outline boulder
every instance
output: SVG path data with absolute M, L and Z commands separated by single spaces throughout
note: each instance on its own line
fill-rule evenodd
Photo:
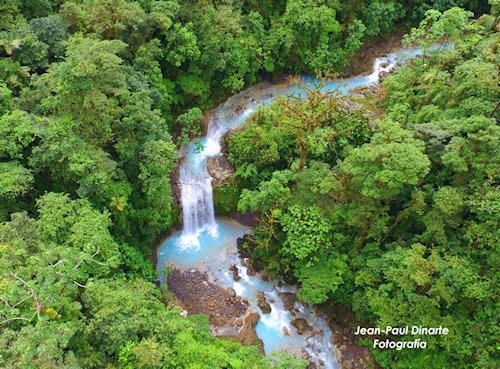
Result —
M 263 271 L 260 272 L 260 276 L 261 280 L 268 282 L 266 281 L 272 281 L 272 275 L 268 272 L 263 270 Z
M 294 304 L 296 300 L 296 296 L 294 293 L 288 292 L 279 292 L 278 295 L 282 301 L 285 309 L 289 311 L 293 309 Z
M 247 268 L 247 272 L 246 272 L 248 276 L 255 276 L 257 272 L 256 271 L 252 264 L 250 262 L 248 258 L 244 258 L 242 261 L 242 265 L 246 267 Z
M 301 335 L 307 332 L 311 332 L 312 334 L 312 327 L 309 326 L 307 322 L 304 318 L 298 318 L 292 320 L 291 323 L 297 330 L 298 334 L 302 334 Z
M 266 300 L 265 296 L 263 292 L 258 292 L 257 297 L 257 303 L 258 307 L 262 310 L 263 314 L 267 314 L 271 312 L 271 307 L 269 303 Z
M 257 272 L 256 271 L 252 264 L 248 263 L 247 266 L 247 275 L 250 276 L 255 276 Z
M 256 345 L 263 354 L 264 352 L 264 348 L 263 341 L 256 335 L 255 327 L 259 319 L 259 313 L 252 311 L 243 319 L 241 327 L 237 335 L 222 336 L 231 341 L 235 341 L 247 346 L 252 345 Z
M 238 273 L 238 268 L 233 263 L 233 265 L 229 267 L 229 269 L 231 272 L 233 276 L 233 280 L 235 281 L 239 281 L 241 278 Z
M 223 154 L 218 156 L 208 158 L 207 164 L 207 168 L 208 172 L 211 176 L 213 178 L 212 183 L 213 187 L 219 187 L 227 184 L 234 174 L 235 170 L 234 168 L 227 158 Z

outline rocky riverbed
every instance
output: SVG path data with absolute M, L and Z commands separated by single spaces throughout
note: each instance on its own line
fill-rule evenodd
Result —
M 269 346 L 277 342 L 268 343 L 268 337 L 281 337 L 284 341 L 292 336 L 301 338 L 288 346 L 288 350 L 299 349 L 299 356 L 307 357 L 305 351 L 315 356 L 315 364 L 311 364 L 308 368 L 321 367 L 326 363 L 320 357 L 325 353 L 330 355 L 327 360 L 329 367 L 337 368 L 336 361 L 345 369 L 360 369 L 377 368 L 375 361 L 368 348 L 359 345 L 352 331 L 356 323 L 354 315 L 338 306 L 320 307 L 312 307 L 297 303 L 295 295 L 282 289 L 280 284 L 270 284 L 256 290 L 256 298 L 241 293 L 249 287 L 241 284 L 239 280 L 244 278 L 248 284 L 248 276 L 254 276 L 262 267 L 257 263 L 251 264 L 246 261 L 240 261 L 231 250 L 233 257 L 223 268 L 218 264 L 215 268 L 213 258 L 218 259 L 223 255 L 230 255 L 217 249 L 216 253 L 208 253 L 203 247 L 202 254 L 210 258 L 209 265 L 204 266 L 218 277 L 213 280 L 203 269 L 174 269 L 167 279 L 169 290 L 175 293 L 179 303 L 190 314 L 208 314 L 215 335 L 221 336 L 247 344 L 256 344 L 268 353 L 276 348 Z M 224 156 L 208 159 L 208 167 L 215 187 L 226 184 L 233 174 L 234 169 Z M 355 66 L 347 74 L 358 74 L 363 61 L 371 65 L 373 58 L 394 48 L 394 44 L 400 41 L 385 42 L 384 46 L 359 51 L 361 66 Z M 383 90 L 377 87 L 357 88 L 353 93 L 354 103 L 357 98 L 370 99 L 383 99 Z M 238 99 L 248 100 L 243 92 L 238 95 L 227 104 L 220 107 L 220 111 L 226 116 L 234 106 L 238 107 Z M 242 122 L 252 109 L 240 109 L 234 111 L 235 116 Z M 170 260 L 177 255 L 167 256 L 167 247 L 161 260 Z M 171 261 L 175 265 L 187 265 L 184 260 Z M 370 74 L 367 78 L 361 78 L 360 81 L 375 80 Z M 255 87 L 261 89 L 270 88 L 265 83 Z M 257 336 L 256 331 L 266 342 L 262 343 Z M 228 283 L 227 276 L 236 283 Z M 233 128 L 233 123 L 228 123 L 229 130 Z M 251 214 L 252 224 L 256 217 Z M 256 285 L 254 278 L 249 284 Z M 318 346 L 322 346 L 319 351 L 314 351 Z M 249 304 L 245 297 L 253 301 Z M 331 357 L 332 351 L 337 360 Z M 242 260 L 247 258 L 240 254 Z M 280 303 L 275 307 L 275 301 Z M 315 324 L 320 321 L 320 325 Z
M 340 369 L 381 369 L 368 347 L 360 345 L 357 336 L 353 334 L 356 325 L 363 325 L 356 318 L 353 312 L 338 303 L 332 306 L 322 305 L 317 307 L 317 314 L 326 318 L 329 326 L 332 331 L 332 342 L 335 344 L 334 353 L 339 363 Z
M 196 270 L 185 270 L 175 269 L 167 276 L 167 282 L 168 290 L 174 293 L 176 297 L 189 314 L 203 314 L 207 315 L 212 326 L 217 327 L 232 326 L 236 326 L 236 319 L 244 315 L 247 312 L 248 302 L 237 296 L 235 291 L 229 288 L 225 288 L 214 282 L 209 279 L 207 273 Z
M 175 302 L 183 308 L 187 314 L 204 314 L 208 316 L 214 335 L 247 345 L 256 345 L 264 353 L 264 345 L 257 335 L 255 328 L 259 320 L 259 314 L 251 309 L 248 301 L 238 296 L 233 289 L 223 286 L 205 271 L 194 269 L 181 269 L 175 268 L 170 272 L 165 280 L 169 291 L 175 293 Z M 322 305 L 315 307 L 316 315 L 324 317 L 333 333 L 332 342 L 335 346 L 333 352 L 341 369 L 372 369 L 378 367 L 369 349 L 358 344 L 356 337 L 352 333 L 355 320 L 353 313 L 339 305 L 331 306 Z M 298 333 L 306 338 L 315 334 L 314 330 L 308 323 L 306 319 L 299 317 L 296 303 L 297 299 L 295 293 L 289 292 L 279 292 L 278 297 L 283 303 L 283 308 L 291 312 L 292 316 L 298 315 L 290 323 Z M 258 305 L 263 314 L 269 314 L 271 309 L 264 293 L 260 293 Z M 238 273 L 237 269 L 234 265 L 227 268 L 233 279 L 238 280 L 242 277 Z M 307 352 L 298 350 L 295 354 L 304 358 L 308 357 Z M 310 363 L 309 368 L 317 368 L 316 364 Z M 253 267 L 250 273 L 254 274 Z M 265 275 L 265 280 L 270 277 Z M 247 260 L 246 265 L 250 266 Z
M 245 345 L 257 345 L 262 352 L 264 352 L 262 341 L 258 337 L 255 331 L 255 327 L 259 318 L 259 314 L 248 310 L 249 302 L 239 297 L 233 289 L 224 287 L 212 280 L 207 273 L 195 269 L 187 270 L 173 269 L 166 279 L 168 290 L 174 293 L 177 302 L 189 315 L 200 314 L 208 315 L 212 330 L 213 335 L 221 336 L 229 340 L 239 342 Z

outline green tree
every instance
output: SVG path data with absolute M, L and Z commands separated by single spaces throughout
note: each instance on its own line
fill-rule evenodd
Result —
M 14 0 L 19 10 L 25 17 L 29 19 L 33 18 L 44 17 L 50 14 L 53 9 L 54 1 L 48 0 Z
M 299 96 L 292 96 L 288 98 L 282 98 L 278 99 L 277 103 L 281 108 L 282 116 L 271 123 L 278 125 L 281 131 L 286 134 L 289 132 L 295 137 L 296 148 L 299 158 L 297 166 L 298 171 L 302 170 L 305 165 L 310 152 L 312 151 L 318 154 L 322 154 L 331 141 L 335 140 L 339 136 L 349 134 L 350 130 L 342 126 L 343 121 L 336 119 L 344 110 L 348 104 L 343 98 L 338 96 L 338 91 L 324 91 L 321 89 L 323 82 L 310 86 L 306 84 L 299 84 L 304 90 L 305 97 Z
M 14 199 L 18 196 L 26 193 L 31 190 L 34 181 L 32 172 L 14 159 L 13 161 L 4 162 L 0 162 L 0 171 L 2 174 L 0 181 L 0 198 L 5 201 L 8 199 Z
M 0 117 L 0 158 L 22 159 L 24 156 L 24 151 L 35 139 L 35 131 L 33 119 L 28 113 L 20 110 L 15 110 L 5 114 Z
M 18 14 L 19 10 L 15 1 L 16 0 L 6 0 L 0 4 L 0 31 L 6 30 L 10 28 L 16 21 Z
M 425 14 L 425 19 L 422 20 L 418 28 L 412 28 L 410 35 L 406 35 L 404 39 L 405 43 L 417 42 L 418 46 L 426 48 L 437 42 L 453 42 L 463 37 L 465 32 L 471 28 L 473 13 L 457 7 L 454 7 L 442 13 L 438 10 L 428 10 Z
M 40 219 L 35 220 L 22 213 L 11 214 L 12 221 L 3 224 L 0 228 L 2 284 L 1 295 L 6 303 L 2 305 L 2 323 L 13 329 L 30 324 L 44 324 L 45 320 L 60 319 L 67 323 L 79 316 L 80 304 L 74 300 L 80 288 L 85 288 L 90 279 L 108 277 L 116 273 L 121 262 L 118 247 L 109 232 L 109 216 L 93 209 L 87 200 L 71 200 L 63 194 L 48 193 L 37 202 Z
M 293 275 L 297 277 L 300 288 L 298 297 L 303 300 L 315 304 L 322 303 L 332 296 L 343 282 L 342 275 L 347 271 L 347 265 L 344 258 L 337 253 L 333 244 L 332 232 L 333 228 L 331 222 L 321 214 L 316 207 L 302 208 L 292 204 L 280 219 L 281 226 L 286 238 L 279 252 L 285 273 L 289 262 L 293 267 Z
M 142 230 L 142 234 L 151 240 L 161 231 L 168 228 L 176 221 L 175 214 L 173 210 L 173 202 L 169 177 L 175 166 L 178 155 L 177 149 L 171 141 L 150 141 L 146 143 L 145 148 L 141 155 L 140 172 L 138 178 L 141 182 L 141 191 L 143 195 L 143 199 L 142 207 L 137 210 L 137 219 L 139 226 Z
M 143 10 L 137 2 L 130 2 L 123 0 L 106 0 L 102 1 L 92 0 L 85 0 L 80 4 L 73 2 L 65 2 L 61 8 L 60 12 L 64 20 L 71 25 L 72 31 L 84 31 L 88 34 L 94 33 L 98 37 L 104 40 L 121 39 L 126 40 L 126 36 L 144 20 L 146 15 Z
M 153 92 L 151 98 L 153 100 L 152 107 L 156 109 L 160 109 L 163 114 L 164 115 L 171 110 L 171 106 L 174 100 L 170 93 L 167 83 L 168 84 L 172 85 L 172 82 L 168 83 L 164 80 L 160 62 L 163 58 L 164 51 L 161 47 L 161 42 L 157 37 L 139 47 L 136 53 L 133 66 L 135 70 L 143 74 L 147 81 L 149 88 Z
M 481 277 L 479 266 L 462 258 L 449 255 L 442 255 L 434 249 L 428 249 L 420 244 L 413 244 L 410 248 L 404 249 L 400 247 L 386 253 L 382 258 L 368 261 L 366 268 L 357 275 L 356 284 L 367 286 L 366 295 L 371 311 L 377 316 L 377 323 L 381 328 L 387 325 L 404 326 L 409 321 L 413 321 L 412 325 L 420 325 L 428 327 L 446 326 L 451 333 L 437 337 L 425 336 L 430 352 L 415 350 L 408 352 L 399 351 L 390 355 L 382 351 L 376 353 L 386 365 L 388 360 L 398 361 L 400 367 L 413 367 L 412 362 L 416 361 L 429 368 L 453 367 L 457 365 L 471 365 L 476 360 L 482 361 L 489 368 L 492 364 L 491 359 L 481 358 L 458 359 L 454 354 L 458 348 L 456 342 L 468 342 L 468 345 L 475 346 L 467 337 L 478 334 L 488 343 L 491 338 L 487 338 L 491 331 L 487 326 L 474 333 L 468 329 L 477 324 L 479 319 L 485 319 L 483 307 L 487 310 L 492 308 L 492 281 Z M 463 313 L 469 317 L 464 321 Z M 483 353 L 488 350 L 478 349 Z
M 201 109 L 196 107 L 189 109 L 186 113 L 179 115 L 176 119 L 176 124 L 181 126 L 180 142 L 184 144 L 189 143 L 190 139 L 201 136 L 202 130 L 202 126 L 201 124 L 204 117 Z
M 5 114 L 9 110 L 11 106 L 12 96 L 12 91 L 2 82 L 0 82 L 0 113 L 1 115 Z
M 290 206 L 280 219 L 281 226 L 287 237 L 280 252 L 284 255 L 289 255 L 294 259 L 305 263 L 307 268 L 319 261 L 318 256 L 327 248 L 331 247 L 331 240 L 329 236 L 332 230 L 328 220 L 321 216 L 317 208 L 313 207 L 305 208 L 301 208 L 297 206 Z
M 14 62 L 17 62 L 33 71 L 43 70 L 47 67 L 49 62 L 48 57 L 48 52 L 49 46 L 45 43 L 39 40 L 29 23 L 20 21 L 8 32 L 3 32 L 0 35 L 0 45 L 2 43 L 7 53 L 11 57 Z
M 65 62 L 56 64 L 51 68 L 35 82 L 37 86 L 44 95 L 38 103 L 52 113 L 67 117 L 72 116 L 76 124 L 74 128 L 86 142 L 96 145 L 103 145 L 111 140 L 112 125 L 120 117 L 120 109 L 116 98 L 126 92 L 125 68 L 122 64 L 122 59 L 117 55 L 125 49 L 126 45 L 119 40 L 101 41 L 75 35 L 68 40 Z
M 393 31 L 396 29 L 396 22 L 405 16 L 405 8 L 399 2 L 389 1 L 374 1 L 372 2 L 364 2 L 363 6 L 360 12 L 360 20 L 362 21 L 366 28 L 364 35 L 366 37 L 378 37 Z
M 69 36 L 67 28 L 60 15 L 50 15 L 46 17 L 32 19 L 29 23 L 30 28 L 39 40 L 47 45 L 48 45 L 48 57 L 49 62 L 59 61 L 63 59 L 66 47 L 64 43 Z
M 347 65 L 347 58 L 361 45 L 360 40 L 366 27 L 360 22 L 355 20 L 347 24 L 344 29 L 337 19 L 337 8 L 326 1 L 309 2 L 301 0 L 294 0 L 286 2 L 286 8 L 281 17 L 273 22 L 265 42 L 265 48 L 267 55 L 264 61 L 264 66 L 267 71 L 276 73 L 287 70 L 298 72 L 314 73 L 318 70 L 322 71 L 339 72 Z

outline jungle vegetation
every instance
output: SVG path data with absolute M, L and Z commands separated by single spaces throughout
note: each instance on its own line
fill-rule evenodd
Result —
M 253 257 L 278 277 L 299 283 L 301 300 L 313 303 L 341 304 L 353 310 L 361 321 L 374 325 L 448 326 L 450 335 L 431 338 L 428 350 L 374 351 L 381 366 L 389 368 L 493 368 L 498 359 L 498 283 L 500 233 L 499 0 L 340 1 L 270 0 L 4 0 L 0 7 L 0 366 L 7 368 L 283 368 L 303 367 L 288 357 L 264 358 L 257 349 L 212 337 L 206 316 L 181 317 L 179 311 L 153 283 L 157 275 L 148 257 L 156 239 L 176 225 L 178 215 L 169 178 L 178 162 L 178 146 L 201 133 L 202 110 L 211 108 L 234 93 L 263 79 L 288 73 L 341 73 L 358 47 L 398 30 L 407 29 L 406 45 L 423 47 L 427 54 L 383 81 L 384 94 L 366 98 L 344 97 L 309 89 L 304 100 L 284 97 L 255 113 L 242 131 L 227 138 L 226 145 L 237 174 L 229 184 L 216 190 L 216 206 L 225 212 L 254 210 L 260 222 L 247 245 Z M 436 43 L 453 43 L 453 49 L 436 53 L 429 47 Z

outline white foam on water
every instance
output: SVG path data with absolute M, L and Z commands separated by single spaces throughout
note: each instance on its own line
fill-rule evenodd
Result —
M 278 287 L 275 282 L 263 282 L 259 275 L 253 276 L 248 275 L 248 269 L 242 265 L 237 255 L 235 244 L 236 237 L 241 237 L 246 231 L 229 222 L 215 221 L 213 201 L 212 179 L 207 170 L 207 159 L 221 154 L 220 140 L 227 131 L 240 125 L 260 106 L 271 103 L 276 96 L 290 94 L 302 98 L 306 97 L 304 91 L 295 85 L 274 86 L 264 83 L 243 91 L 229 99 L 213 113 L 208 125 L 207 136 L 190 143 L 183 150 L 186 159 L 180 167 L 180 181 L 183 222 L 183 229 L 162 244 L 158 251 L 158 268 L 162 277 L 162 269 L 167 265 L 178 267 L 196 266 L 207 270 L 223 285 L 233 288 L 238 296 L 247 299 L 252 310 L 261 312 L 257 305 L 257 296 L 259 291 L 264 292 L 271 309 L 270 314 L 262 314 L 256 328 L 257 333 L 264 343 L 266 354 L 270 354 L 273 350 L 282 349 L 296 353 L 302 349 L 308 352 L 319 368 L 336 369 L 338 365 L 333 354 L 332 334 L 324 319 L 316 317 L 311 306 L 297 303 L 293 306 L 296 311 L 294 316 L 284 308 L 277 292 L 296 291 L 296 287 L 283 285 Z M 396 65 L 423 54 L 421 49 L 399 51 L 375 60 L 372 73 L 366 76 L 358 76 L 350 79 L 330 81 L 323 86 L 323 90 L 336 90 L 340 94 L 348 95 L 353 88 L 370 86 L 379 82 L 381 72 L 390 73 Z M 291 323 L 293 319 L 299 317 L 305 319 L 314 332 L 310 337 L 300 335 Z M 227 269 L 232 265 L 236 265 L 241 280 L 235 282 Z M 310 86 L 319 85 L 316 79 L 304 75 L 301 82 Z

